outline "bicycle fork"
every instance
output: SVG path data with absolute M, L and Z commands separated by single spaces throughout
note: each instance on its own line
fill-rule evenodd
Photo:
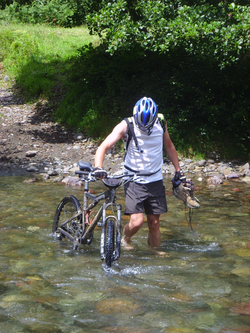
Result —
M 116 233 L 116 238 L 115 236 L 116 241 L 114 254 L 113 259 L 113 261 L 119 259 L 120 255 L 121 234 L 121 211 L 122 207 L 120 204 L 108 203 L 109 204 L 104 203 L 103 206 L 103 218 L 102 222 L 101 239 L 100 250 L 101 260 L 105 260 L 105 248 L 106 240 L 105 242 L 106 237 L 106 233 L 107 223 L 108 219 L 112 218 L 115 222 L 115 226 L 114 230 Z M 117 210 L 117 217 L 113 215 L 106 216 L 106 211 L 109 206 L 115 206 Z

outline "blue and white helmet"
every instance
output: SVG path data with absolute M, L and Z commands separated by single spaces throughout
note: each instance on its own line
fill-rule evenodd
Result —
M 133 114 L 135 119 L 136 125 L 142 130 L 149 130 L 152 128 L 157 117 L 157 113 L 158 113 L 156 104 L 155 103 L 151 98 L 144 97 L 138 101 L 135 105 L 133 110 Z

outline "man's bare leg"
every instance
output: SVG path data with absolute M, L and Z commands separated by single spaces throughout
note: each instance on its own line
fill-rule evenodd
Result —
M 148 239 L 148 244 L 153 247 L 157 247 L 160 245 L 161 237 L 159 226 L 159 221 L 160 215 L 149 215 L 151 214 L 147 215 L 147 221 L 149 230 Z
M 122 242 L 125 243 L 125 246 L 129 244 L 130 244 L 131 238 L 136 232 L 140 229 L 144 222 L 144 214 L 142 213 L 138 213 L 136 214 L 131 214 L 130 217 L 130 222 L 125 225 L 123 233 L 124 235 Z

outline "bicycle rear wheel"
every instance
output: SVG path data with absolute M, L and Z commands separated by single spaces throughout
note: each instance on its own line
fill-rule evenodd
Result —
M 106 235 L 105 258 L 105 262 L 107 267 L 110 268 L 114 259 L 114 251 L 115 233 L 115 224 L 114 219 L 110 218 L 106 220 Z
M 79 201 L 73 195 L 64 197 L 58 206 L 55 214 L 52 229 L 53 234 L 57 239 L 61 240 L 66 237 L 71 241 L 75 243 L 76 239 L 79 239 L 85 230 L 85 226 L 82 222 L 81 207 Z

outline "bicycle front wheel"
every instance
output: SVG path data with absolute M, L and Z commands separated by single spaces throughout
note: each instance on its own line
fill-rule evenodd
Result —
M 115 224 L 114 219 L 110 218 L 106 220 L 106 235 L 105 258 L 105 262 L 107 267 L 110 268 L 114 259 L 114 250 L 115 232 Z
M 71 241 L 74 242 L 76 238 L 79 238 L 79 231 L 82 236 L 85 230 L 85 226 L 82 222 L 81 206 L 77 198 L 76 199 L 73 195 L 64 197 L 58 206 L 55 214 L 52 229 L 53 234 L 57 239 L 61 240 L 66 237 Z

